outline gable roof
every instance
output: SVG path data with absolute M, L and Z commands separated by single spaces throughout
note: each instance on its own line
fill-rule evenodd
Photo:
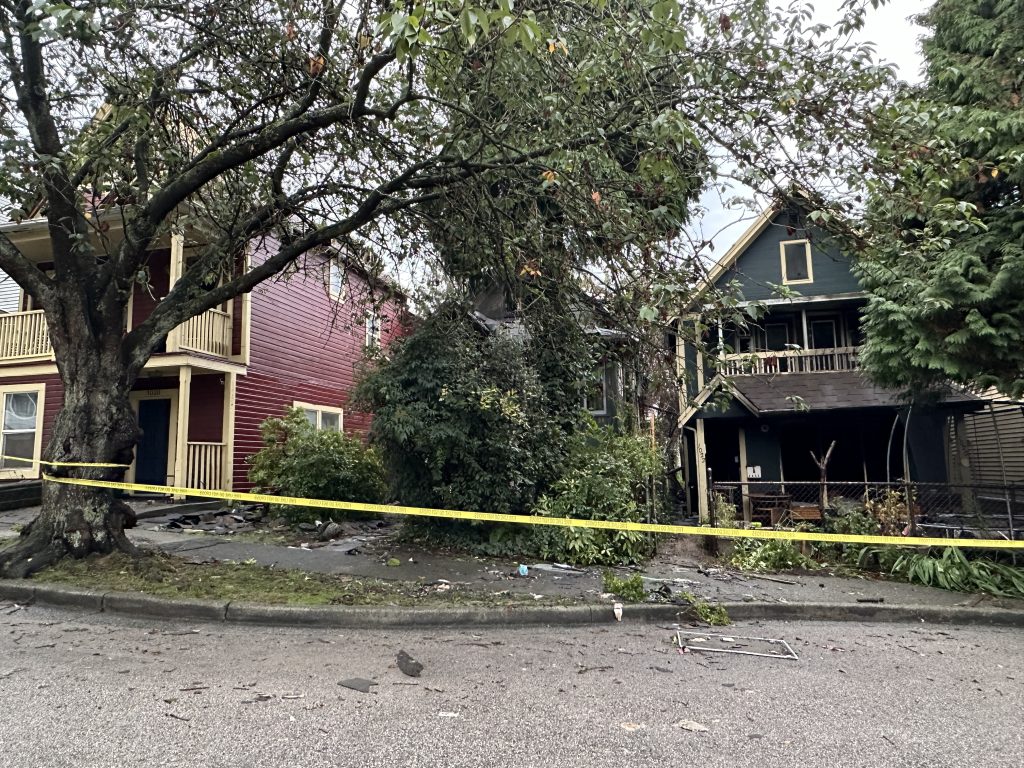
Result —
M 709 270 L 706 285 L 698 292 L 697 298 L 711 287 L 732 267 L 746 250 L 767 228 L 778 214 L 785 209 L 786 203 L 778 198 L 758 215 L 751 225 L 718 261 Z

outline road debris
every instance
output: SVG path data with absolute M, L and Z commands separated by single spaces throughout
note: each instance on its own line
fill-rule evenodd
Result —
M 623 604 L 616 602 L 613 606 L 613 614 L 616 620 L 621 622 L 623 613 Z
M 340 681 L 338 684 L 343 687 L 363 693 L 369 693 L 372 686 L 378 685 L 377 682 L 363 678 L 351 678 Z
M 710 729 L 705 725 L 696 721 L 684 719 L 674 724 L 677 728 L 688 731 L 695 732 L 709 732 Z
M 792 660 L 800 659 L 786 641 L 778 639 L 731 636 L 676 630 L 676 643 L 682 653 L 693 652 L 703 652 L 733 654 Z M 745 650 L 751 647 L 761 648 L 761 651 Z
M 398 667 L 402 673 L 410 677 L 420 677 L 423 669 L 423 665 L 414 659 L 404 650 L 400 650 L 396 659 Z
M 645 725 L 641 723 L 629 722 L 620 723 L 620 727 L 624 730 L 631 732 L 647 729 Z
M 460 713 L 454 712 L 443 711 L 438 713 L 438 717 L 451 718 L 458 718 Z

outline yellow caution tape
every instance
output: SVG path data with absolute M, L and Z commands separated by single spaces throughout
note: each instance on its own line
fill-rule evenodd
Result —
M 412 507 L 393 505 L 338 501 L 182 487 L 60 477 L 44 475 L 44 479 L 57 483 L 234 501 L 412 516 L 532 525 L 670 534 L 782 540 L 813 541 L 831 543 L 928 547 L 935 546 L 1004 549 L 1024 549 L 1024 540 L 976 539 L 957 539 L 933 537 L 910 537 L 836 534 L 822 532 L 724 528 L 519 515 Z
M 0 454 L 0 459 L 22 462 L 26 464 L 42 464 L 50 466 L 79 467 L 112 468 L 127 468 L 131 465 L 108 463 L 86 462 L 61 462 L 38 459 L 4 455 Z M 12 469 L 12 467 L 8 467 L 5 469 Z

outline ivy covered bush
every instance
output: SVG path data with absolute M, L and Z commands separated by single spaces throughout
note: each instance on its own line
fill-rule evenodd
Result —
M 448 304 L 427 318 L 417 330 L 394 346 L 391 358 L 365 374 L 357 389 L 357 400 L 374 415 L 370 438 L 382 455 L 394 493 L 404 504 L 427 507 L 456 508 L 527 514 L 540 494 L 561 474 L 568 438 L 579 415 L 584 370 L 590 365 L 588 357 L 576 370 L 574 361 L 586 355 L 583 350 L 564 344 L 560 363 L 553 359 L 560 350 L 545 348 L 538 339 L 504 332 L 485 333 L 470 319 L 467 307 Z
M 596 426 L 591 419 L 587 428 L 573 435 L 564 473 L 539 500 L 534 512 L 545 516 L 624 522 L 644 522 L 657 512 L 649 483 L 651 478 L 661 474 L 662 464 L 659 454 L 646 436 L 616 433 L 612 428 Z M 614 531 L 572 527 L 550 529 L 542 543 L 542 556 L 581 565 L 638 563 L 651 554 L 653 540 L 649 535 L 635 531 Z
M 649 440 L 598 427 L 582 409 L 583 391 L 598 353 L 570 315 L 545 314 L 543 322 L 528 326 L 525 332 L 485 332 L 470 319 L 467 307 L 450 304 L 428 317 L 420 328 L 393 347 L 393 355 L 364 376 L 357 390 L 357 400 L 375 415 L 370 440 L 381 452 L 394 495 L 405 505 L 580 518 L 639 521 L 647 518 L 647 480 L 660 469 L 660 461 Z M 540 557 L 579 564 L 635 563 L 650 551 L 648 536 L 634 532 L 609 532 L 578 528 L 528 527 L 424 519 L 407 522 L 407 537 L 419 543 L 467 549 L 491 556 Z
M 282 418 L 268 418 L 261 424 L 261 434 L 264 447 L 250 459 L 249 479 L 260 492 L 288 496 L 374 503 L 385 502 L 388 490 L 382 462 L 376 449 L 366 446 L 359 440 L 334 430 L 319 430 L 308 421 L 301 409 L 289 409 Z M 326 511 L 303 507 L 281 506 L 278 510 L 291 521 L 300 522 L 330 516 Z M 339 516 L 353 513 L 338 512 Z

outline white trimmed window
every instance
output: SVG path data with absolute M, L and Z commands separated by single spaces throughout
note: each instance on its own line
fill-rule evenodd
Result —
M 329 295 L 334 299 L 340 302 L 344 302 L 347 297 L 347 278 L 345 267 L 339 259 L 332 259 L 328 264 L 327 284 Z
M 0 403 L 3 407 L 0 442 L 0 479 L 25 478 L 39 477 L 39 465 L 35 462 L 41 455 L 42 427 L 45 384 L 26 384 L 0 387 Z
M 780 253 L 782 277 L 783 284 L 804 284 L 813 282 L 813 272 L 810 242 L 806 239 L 780 242 Z
M 376 310 L 372 310 L 367 316 L 365 320 L 365 346 L 368 348 L 375 348 L 380 346 L 382 321 L 381 315 Z
M 602 365 L 595 370 L 584 393 L 583 400 L 583 408 L 592 415 L 599 416 L 607 415 L 608 410 L 607 373 L 607 367 Z
M 343 430 L 343 409 L 329 406 L 317 405 L 297 401 L 293 403 L 294 407 L 301 409 L 309 423 L 317 429 L 339 431 Z

